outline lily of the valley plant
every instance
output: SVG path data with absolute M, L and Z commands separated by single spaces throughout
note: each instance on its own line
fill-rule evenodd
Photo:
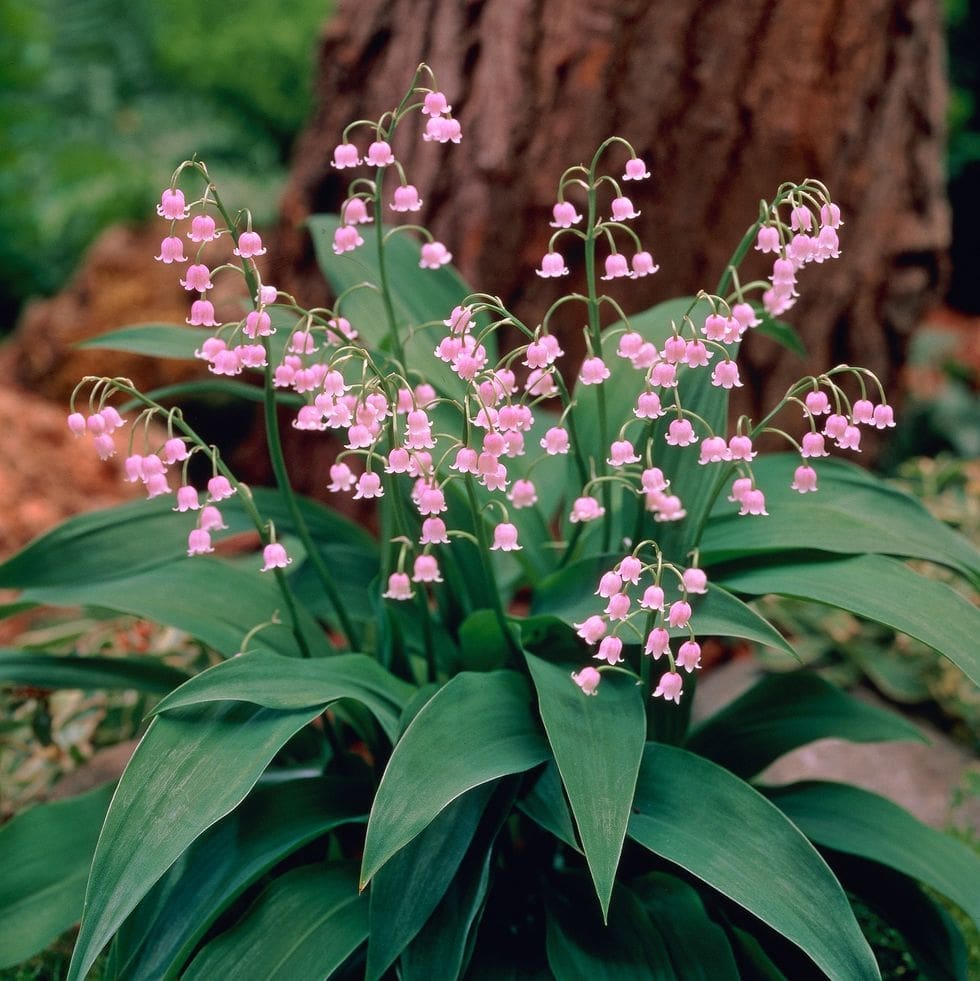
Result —
M 67 424 L 103 458 L 118 457 L 152 500 L 70 520 L 0 567 L 0 586 L 21 588 L 20 603 L 105 607 L 185 630 L 221 659 L 194 678 L 138 658 L 96 659 L 97 678 L 165 694 L 118 786 L 25 813 L 0 832 L 0 853 L 29 897 L 46 858 L 65 882 L 59 907 L 39 919 L 1 910 L 23 958 L 82 916 L 70 978 L 86 977 L 103 948 L 102 977 L 136 978 L 787 977 L 878 978 L 879 968 L 853 911 L 855 902 L 898 931 L 925 976 L 966 977 L 964 945 L 936 892 L 978 917 L 977 857 L 878 796 L 840 783 L 767 786 L 757 776 L 784 752 L 829 735 L 857 741 L 920 738 L 909 724 L 798 670 L 767 678 L 716 715 L 690 725 L 704 637 L 730 637 L 794 651 L 748 601 L 773 592 L 841 607 L 918 637 L 977 678 L 978 613 L 948 587 L 917 573 L 903 559 L 940 563 L 977 582 L 977 552 L 913 501 L 840 458 L 860 451 L 863 434 L 895 424 L 885 391 L 870 370 L 848 365 L 801 377 L 762 419 L 728 418 L 741 340 L 753 330 L 794 340 L 782 317 L 807 283 L 808 265 L 839 260 L 841 212 L 819 180 L 785 184 L 765 203 L 712 290 L 632 313 L 631 282 L 659 270 L 634 228 L 649 171 L 627 140 L 615 136 L 558 178 L 549 243 L 536 274 L 560 279 L 574 256 L 584 263 L 586 291 L 561 296 L 537 324 L 459 280 L 446 247 L 413 221 L 423 204 L 395 150 L 408 138 L 457 145 L 464 134 L 425 65 L 397 109 L 346 127 L 332 163 L 353 176 L 338 216 L 314 217 L 310 229 L 335 303 L 313 310 L 262 278 L 263 243 L 247 212 L 231 209 L 202 161 L 182 163 L 160 198 L 161 253 L 189 294 L 187 325 L 127 328 L 94 344 L 206 360 L 213 380 L 183 385 L 188 394 L 261 399 L 275 489 L 246 486 L 180 409 L 175 391 L 143 393 L 124 377 L 85 377 L 76 390 Z M 373 502 L 377 535 L 291 488 L 279 434 L 287 423 L 334 452 L 322 498 Z M 56 687 L 88 659 L 8 650 L 0 660 L 0 677 Z M 242 315 L 220 321 L 210 294 L 216 281 L 239 280 Z M 753 247 L 772 261 L 767 279 L 743 282 L 738 269 Z M 222 541 L 252 529 L 255 552 L 222 550 Z M 784 452 L 758 454 L 762 433 L 782 441 Z M 235 262 L 213 258 L 229 238 Z

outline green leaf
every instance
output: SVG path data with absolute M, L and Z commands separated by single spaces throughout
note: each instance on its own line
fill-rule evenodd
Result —
M 210 556 L 199 556 L 177 565 L 158 567 L 108 582 L 79 579 L 75 584 L 25 589 L 21 597 L 38 603 L 62 606 L 95 606 L 130 614 L 183 630 L 228 657 L 237 653 L 249 628 L 263 622 L 269 622 L 283 606 L 283 598 L 274 579 L 255 571 L 247 571 Z M 295 656 L 299 652 L 292 632 L 283 625 L 267 627 L 261 634 L 262 644 L 280 653 Z M 307 612 L 297 608 L 300 624 L 310 649 L 324 654 L 329 650 L 325 636 Z
M 925 741 L 919 730 L 899 715 L 853 698 L 810 671 L 765 676 L 747 692 L 702 723 L 688 738 L 685 748 L 708 758 L 746 780 L 755 775 L 785 753 L 819 739 L 831 737 L 858 742 L 897 740 Z
M 76 346 L 83 349 L 97 349 L 121 351 L 161 358 L 193 360 L 195 349 L 199 349 L 206 335 L 197 329 L 176 324 L 158 323 L 146 323 L 119 328 L 79 342 Z
M 874 958 L 859 929 L 842 888 L 817 852 L 800 831 L 777 809 L 748 784 L 714 764 L 681 748 L 649 743 L 641 767 L 628 835 L 652 852 L 680 866 L 749 911 L 803 950 L 828 976 L 844 978 L 879 978 Z
M 531 790 L 517 803 L 520 809 L 543 828 L 575 850 L 581 852 L 581 848 L 576 837 L 574 826 L 556 762 L 552 760 L 546 763 L 540 774 L 534 781 Z
M 448 682 L 417 714 L 394 749 L 377 793 L 368 828 L 361 873 L 362 888 L 382 865 L 424 829 L 451 802 L 470 789 L 509 774 L 523 772 L 549 758 L 549 749 L 533 717 L 527 683 L 517 674 L 508 670 L 488 673 L 461 673 Z
M 372 657 L 355 653 L 312 659 L 287 658 L 268 652 L 256 652 L 243 655 L 217 665 L 196 676 L 160 702 L 153 711 L 159 713 L 196 704 L 227 700 L 246 702 L 277 709 L 296 709 L 313 706 L 324 707 L 337 699 L 352 698 L 368 706 L 393 742 L 399 733 L 399 715 L 415 689 L 386 672 Z
M 652 920 L 635 895 L 620 883 L 614 894 L 608 925 L 596 918 L 584 880 L 577 876 L 567 874 L 561 877 L 559 888 L 546 891 L 547 932 L 546 939 L 548 962 L 554 976 L 562 981 L 635 981 L 640 978 L 673 981 L 681 978 L 674 970 L 658 924 Z
M 845 559 L 809 560 L 795 556 L 754 566 L 741 566 L 720 576 L 722 584 L 733 591 L 758 595 L 770 593 L 811 600 L 844 609 L 907 634 L 932 647 L 962 669 L 971 680 L 980 684 L 980 650 L 976 641 L 980 633 L 980 611 L 944 584 L 918 574 L 897 560 L 877 555 L 864 555 Z
M 190 676 L 185 672 L 164 663 L 158 658 L 150 656 L 135 658 L 109 657 L 90 655 L 61 656 L 11 649 L 0 649 L 0 685 L 24 685 L 54 689 L 74 688 L 84 690 L 121 690 L 132 689 L 158 694 L 166 694 L 187 680 Z
M 808 352 L 796 329 L 790 324 L 772 317 L 763 311 L 757 311 L 762 322 L 753 329 L 755 333 L 768 337 L 804 361 L 808 359 Z
M 151 500 L 131 502 L 103 510 L 74 516 L 38 538 L 0 566 L 0 588 L 29 589 L 73 586 L 80 580 L 103 582 L 125 578 L 160 566 L 178 563 L 182 573 L 201 559 L 186 557 L 186 537 L 193 520 L 173 512 L 173 499 L 168 496 Z M 334 544 L 361 550 L 364 562 L 376 562 L 377 546 L 366 532 L 348 519 L 308 499 L 300 499 L 300 508 L 314 538 L 323 543 L 325 556 Z M 287 509 L 275 491 L 263 488 L 251 489 L 256 506 L 265 517 L 273 519 L 280 534 L 292 530 L 293 525 Z M 254 530 L 254 526 L 237 496 L 221 503 L 221 513 L 229 527 L 227 535 Z
M 674 876 L 655 871 L 630 884 L 632 889 L 660 931 L 677 975 L 685 981 L 737 981 L 739 974 L 731 946 L 723 929 L 708 917 L 699 893 L 691 886 Z
M 449 804 L 428 826 L 378 870 L 371 884 L 370 895 L 371 934 L 369 940 L 366 979 L 378 979 L 420 931 L 445 894 L 471 843 L 496 784 L 488 783 L 469 791 Z
M 809 781 L 778 788 L 766 788 L 767 795 L 806 835 L 821 846 L 872 860 L 891 867 L 926 884 L 958 904 L 976 922 L 980 922 L 980 856 L 961 841 L 926 826 L 896 804 L 878 795 L 851 785 L 817 781 Z
M 633 679 L 620 674 L 606 674 L 597 697 L 586 697 L 572 681 L 568 669 L 548 663 L 525 651 L 525 656 L 537 694 L 542 719 L 569 801 L 602 910 L 606 920 L 629 817 L 646 735 L 646 721 L 642 694 Z
M 532 614 L 537 615 L 552 615 L 571 625 L 601 611 L 602 604 L 594 594 L 601 575 L 613 567 L 621 556 L 593 556 L 574 563 L 544 579 L 537 588 L 532 603 Z M 692 597 L 693 614 L 691 623 L 698 636 L 727 636 L 744 638 L 777 649 L 798 660 L 794 650 L 771 624 L 739 599 L 714 582 L 710 582 L 706 596 Z M 689 630 L 672 628 L 670 632 L 673 637 L 688 636 Z M 670 586 L 670 579 L 665 576 L 665 585 Z
M 855 895 L 890 927 L 898 930 L 923 976 L 931 981 L 968 981 L 967 953 L 963 935 L 944 907 L 926 895 L 914 880 L 888 867 L 877 863 L 836 852 L 829 852 L 828 859 L 845 888 Z
M 319 705 L 315 710 L 278 711 L 240 703 L 229 703 L 156 716 L 139 744 L 114 794 L 93 860 L 80 932 L 68 976 L 69 981 L 85 976 L 101 949 L 146 893 L 199 835 L 240 804 L 277 751 L 291 736 L 320 713 Z
M 366 822 L 371 798 L 370 787 L 361 781 L 333 776 L 316 776 L 258 785 L 240 806 L 199 837 L 145 897 L 120 930 L 114 946 L 119 960 L 119 973 L 132 981 L 176 976 L 212 924 L 249 887 L 283 859 L 308 842 L 347 822 Z
M 368 898 L 358 894 L 356 872 L 354 866 L 315 864 L 293 869 L 273 881 L 236 925 L 207 944 L 196 957 L 183 977 L 187 981 L 210 981 L 217 978 L 261 978 L 265 981 L 296 981 L 300 979 L 327 978 L 363 943 L 368 934 Z
M 421 930 L 402 953 L 400 961 L 401 974 L 404 981 L 452 981 L 465 975 L 477 938 L 477 929 L 485 910 L 494 856 L 493 846 L 496 838 L 512 813 L 519 777 L 501 780 L 497 784 L 465 857 L 445 894 Z
M 13 967 L 41 950 L 80 919 L 89 866 L 114 786 L 107 784 L 77 797 L 49 804 L 38 804 L 17 815 L 0 829 L 0 866 L 4 869 L 0 881 L 0 969 Z
M 848 554 L 874 553 L 924 559 L 950 567 L 975 580 L 980 574 L 980 553 L 969 542 L 933 516 L 916 499 L 862 472 L 852 465 L 833 459 L 816 461 L 820 490 L 816 495 L 802 495 L 790 489 L 794 469 L 800 462 L 796 454 L 777 454 L 758 459 L 753 465 L 756 482 L 765 489 L 769 515 L 760 522 L 739 516 L 723 498 L 708 524 L 701 544 L 701 559 L 707 566 L 746 556 L 807 549 Z

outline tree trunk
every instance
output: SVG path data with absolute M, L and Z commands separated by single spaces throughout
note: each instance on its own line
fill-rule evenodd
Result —
M 662 268 L 656 276 L 615 285 L 614 294 L 631 313 L 673 295 L 713 288 L 743 231 L 782 181 L 814 177 L 826 182 L 845 213 L 841 260 L 806 269 L 801 278 L 802 298 L 789 315 L 810 350 L 810 371 L 842 361 L 865 365 L 892 381 L 910 331 L 939 288 L 950 229 L 942 172 L 945 99 L 941 6 L 937 0 L 712 0 L 590 0 L 347 0 L 326 29 L 319 50 L 318 109 L 300 142 L 283 206 L 280 281 L 311 303 L 326 299 L 302 222 L 311 213 L 338 209 L 349 177 L 329 165 L 344 124 L 395 107 L 420 60 L 430 63 L 464 130 L 461 147 L 396 141 L 395 151 L 426 203 L 422 218 L 454 254 L 456 265 L 475 289 L 497 294 L 526 322 L 535 323 L 569 281 L 542 280 L 532 272 L 546 249 L 558 176 L 569 164 L 587 162 L 598 144 L 613 133 L 629 138 L 654 175 L 633 193 L 642 215 L 633 225 Z M 757 415 L 803 370 L 799 360 L 764 338 L 753 338 L 744 354 L 742 409 Z

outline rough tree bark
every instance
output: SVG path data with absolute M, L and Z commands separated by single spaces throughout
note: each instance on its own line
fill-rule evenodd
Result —
M 634 311 L 682 291 L 713 287 L 742 231 L 781 181 L 812 176 L 826 182 L 845 211 L 844 260 L 805 270 L 802 299 L 791 314 L 818 368 L 843 360 L 869 366 L 889 380 L 902 360 L 906 337 L 938 287 L 950 230 L 942 175 L 945 88 L 939 0 L 711 0 L 347 0 L 330 23 L 319 46 L 318 108 L 300 143 L 281 213 L 281 281 L 312 302 L 325 299 L 302 223 L 307 214 L 338 208 L 349 173 L 330 168 L 331 151 L 345 123 L 395 106 L 419 61 L 430 63 L 463 125 L 464 141 L 459 148 L 425 144 L 415 137 L 394 147 L 426 201 L 424 218 L 475 288 L 500 295 L 531 323 L 569 283 L 541 280 L 532 273 L 547 245 L 549 215 L 559 174 L 570 163 L 586 162 L 600 141 L 615 132 L 631 140 L 654 174 L 642 189 L 642 216 L 634 225 L 662 268 L 658 276 L 616 286 L 614 293 Z M 761 337 L 747 346 L 743 408 L 750 411 L 778 396 L 800 371 L 800 361 Z

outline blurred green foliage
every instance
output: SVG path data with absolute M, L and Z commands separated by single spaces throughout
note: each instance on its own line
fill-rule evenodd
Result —
M 72 272 L 86 246 L 110 222 L 144 218 L 179 160 L 198 152 L 217 171 L 230 195 L 250 202 L 258 222 L 272 218 L 290 145 L 310 108 L 314 41 L 330 7 L 330 0 L 294 0 L 286 10 L 274 0 L 254 0 L 225 7 L 185 0 L 0 0 L 0 255 L 0 331 L 9 327 L 20 303 L 29 296 L 56 290 Z

